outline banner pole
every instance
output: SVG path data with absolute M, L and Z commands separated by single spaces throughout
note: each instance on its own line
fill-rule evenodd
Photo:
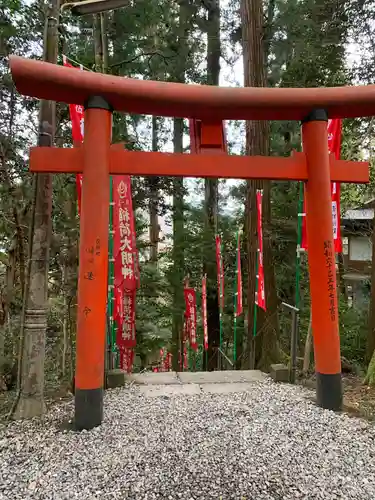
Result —
M 238 236 L 239 234 L 237 230 L 236 235 L 236 260 L 235 264 L 236 268 L 235 272 L 234 293 L 234 319 L 233 346 L 233 363 L 235 368 L 237 357 L 237 311 L 238 289 L 238 252 L 239 238 Z
M 295 289 L 295 307 L 299 309 L 300 297 L 300 278 L 301 256 L 302 232 L 303 211 L 304 199 L 304 184 L 301 180 L 299 183 L 299 199 L 298 203 L 297 226 L 297 237 L 296 260 L 296 266 Z
M 256 278 L 255 287 L 255 298 L 253 318 L 253 336 L 251 344 L 252 345 L 251 354 L 250 367 L 251 369 L 255 369 L 255 339 L 257 332 L 257 311 L 258 307 L 257 302 L 257 298 L 259 291 L 259 287 L 258 264 L 259 254 L 259 250 L 258 248 L 256 252 L 255 275 L 255 280 Z
M 224 279 L 223 262 L 223 253 L 222 238 L 220 238 L 220 299 L 219 297 L 220 302 L 219 315 L 220 337 L 220 352 L 221 350 L 222 352 L 223 340 L 223 299 L 224 301 L 223 294 L 223 283 Z M 222 366 L 221 361 L 221 352 L 219 354 L 219 364 L 220 370 Z
M 113 189 L 113 177 L 110 175 L 110 194 L 109 217 L 109 251 L 108 255 L 109 261 L 108 286 L 108 310 L 110 331 L 108 337 L 108 343 L 110 350 L 110 364 L 111 368 L 117 368 L 118 364 L 118 360 L 116 354 L 116 335 L 114 317 L 114 246 L 113 229 L 114 227 L 113 222 L 114 212 Z

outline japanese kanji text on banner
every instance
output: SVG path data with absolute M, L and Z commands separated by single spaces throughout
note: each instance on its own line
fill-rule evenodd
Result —
M 121 367 L 130 372 L 134 355 L 133 349 L 136 344 L 135 317 L 135 306 L 137 282 L 137 265 L 136 248 L 135 227 L 131 193 L 131 181 L 130 176 L 114 176 L 113 186 L 114 218 L 113 222 L 114 236 L 114 266 L 115 270 L 114 281 L 115 309 L 115 320 L 118 326 L 116 342 L 120 351 Z
M 207 278 L 205 274 L 202 279 L 202 320 L 203 326 L 204 350 L 208 350 L 208 336 L 207 315 Z
M 185 320 L 191 348 L 196 352 L 198 347 L 197 342 L 197 334 L 196 330 L 197 326 L 197 318 L 196 295 L 196 291 L 192 288 L 184 288 L 185 306 Z

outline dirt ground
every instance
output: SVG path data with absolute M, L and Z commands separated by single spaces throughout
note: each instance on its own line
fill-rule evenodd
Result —
M 348 413 L 351 415 L 369 420 L 375 420 L 375 387 L 370 387 L 363 384 L 363 376 L 349 375 L 346 374 L 342 376 L 344 397 L 343 400 L 343 411 Z M 315 376 L 308 379 L 301 379 L 300 383 L 312 389 L 315 389 Z
M 344 397 L 344 410 L 370 420 L 375 420 L 375 387 L 371 387 L 363 384 L 363 378 L 353 375 L 343 377 Z

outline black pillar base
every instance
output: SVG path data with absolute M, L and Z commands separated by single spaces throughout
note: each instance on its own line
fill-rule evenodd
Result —
M 89 430 L 100 425 L 101 425 L 103 417 L 103 388 L 93 389 L 78 389 L 76 386 L 75 391 L 75 405 L 74 426 L 77 431 L 85 430 Z
M 326 374 L 316 373 L 316 390 L 317 404 L 321 407 L 325 409 L 336 411 L 342 411 L 342 388 L 341 373 L 335 374 Z

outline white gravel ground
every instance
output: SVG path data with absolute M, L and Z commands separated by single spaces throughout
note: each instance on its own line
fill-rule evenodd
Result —
M 108 391 L 105 400 L 105 421 L 102 426 L 90 432 L 75 433 L 60 430 L 59 423 L 72 413 L 72 403 L 56 406 L 43 421 L 16 422 L 0 428 L 0 499 L 14 500 L 53 499 L 59 500 L 128 499 L 140 500 L 163 499 L 269 500 L 294 499 L 342 499 L 375 500 L 375 426 L 361 420 L 319 409 L 306 397 L 311 394 L 301 388 L 274 384 L 268 381 L 253 384 L 252 392 L 232 394 L 205 394 L 189 396 L 146 398 L 136 388 Z

